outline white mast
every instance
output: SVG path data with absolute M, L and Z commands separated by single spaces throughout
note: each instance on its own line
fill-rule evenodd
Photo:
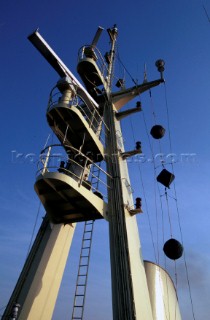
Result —
M 133 204 L 126 158 L 142 151 L 139 145 L 134 150 L 125 152 L 120 124 L 120 119 L 142 109 L 136 108 L 121 112 L 119 111 L 126 103 L 145 91 L 163 82 L 162 75 L 160 79 L 151 82 L 147 82 L 129 89 L 123 89 L 116 93 L 111 93 L 111 86 L 117 36 L 117 27 L 107 30 L 111 40 L 111 48 L 108 65 L 100 69 L 97 63 L 98 57 L 95 51 L 97 42 L 103 29 L 100 26 L 91 45 L 83 48 L 78 65 L 78 71 L 86 86 L 86 90 L 36 30 L 29 39 L 62 78 L 56 86 L 60 93 L 60 99 L 55 102 L 51 95 L 47 115 L 48 123 L 60 141 L 68 157 L 67 164 L 55 169 L 50 162 L 50 150 L 58 145 L 48 146 L 43 152 L 43 165 L 35 184 L 35 189 L 45 208 L 47 213 L 2 319 L 6 319 L 11 314 L 14 303 L 18 303 L 20 307 L 19 319 L 51 319 L 69 251 L 77 222 L 104 218 L 109 224 L 112 283 L 113 319 L 118 320 L 163 320 L 163 318 L 155 318 L 151 303 L 143 259 L 141 253 L 141 247 L 135 214 L 141 212 L 141 207 L 133 208 Z M 91 174 L 90 168 L 95 166 L 107 177 L 108 191 L 108 201 L 107 205 L 99 195 L 88 183 L 88 178 Z M 98 132 L 104 127 L 106 132 L 106 145 L 101 144 Z M 107 163 L 107 172 L 101 169 L 96 163 L 103 160 Z M 103 93 L 98 89 L 103 84 Z M 82 105 L 78 104 L 78 99 L 82 99 Z M 104 119 L 101 115 L 103 109 Z

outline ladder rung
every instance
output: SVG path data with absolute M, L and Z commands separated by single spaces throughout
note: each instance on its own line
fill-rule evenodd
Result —
M 82 305 L 74 305 L 75 308 L 82 308 L 84 306 Z
M 85 284 L 77 284 L 78 287 L 82 287 L 83 286 L 84 288 Z
M 77 320 L 75 319 L 81 320 L 83 319 L 83 315 L 82 317 L 85 302 L 85 298 L 87 282 L 90 254 L 92 241 L 93 231 L 94 220 L 85 223 L 83 234 L 81 251 L 80 252 L 79 268 L 78 269 L 77 279 L 74 302 L 72 318 L 72 320 Z M 80 313 L 76 316 L 73 315 L 75 314 Z M 87 251 L 82 251 L 85 250 Z M 81 304 L 76 304 L 79 303 Z

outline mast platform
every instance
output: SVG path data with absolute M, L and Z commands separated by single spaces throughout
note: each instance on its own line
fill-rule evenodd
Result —
M 96 122 L 96 115 L 88 116 L 87 112 L 84 111 L 83 113 L 75 106 L 69 106 L 64 103 L 60 103 L 53 106 L 47 113 L 47 119 L 49 124 L 51 128 L 57 136 L 60 141 L 64 146 L 67 152 L 69 152 L 69 147 L 73 145 L 75 148 L 80 149 L 82 146 L 82 152 L 86 155 L 93 158 L 91 159 L 95 162 L 101 162 L 104 158 L 104 148 L 97 135 L 94 131 L 94 122 Z
M 66 174 L 58 172 L 47 172 L 38 176 L 35 185 L 35 190 L 47 213 L 49 217 L 51 222 L 55 224 L 64 223 L 64 224 L 77 222 L 82 221 L 94 220 L 99 219 L 106 217 L 107 208 L 106 204 L 100 196 L 100 194 L 95 194 L 86 187 L 74 179 Z
M 102 94 L 102 92 L 100 92 L 99 86 L 103 86 L 103 89 L 107 90 L 107 84 L 106 77 L 108 70 L 105 61 L 100 53 L 97 48 L 93 48 L 90 46 L 85 46 L 80 49 L 79 54 L 79 61 L 77 67 L 77 71 L 85 85 L 86 88 L 93 98 L 97 100 L 98 94 Z
M 99 86 L 103 84 L 103 77 L 95 61 L 96 60 L 91 57 L 89 58 L 85 58 L 83 59 L 78 63 L 77 70 L 81 77 L 84 78 L 84 82 L 86 87 L 87 87 L 86 85 L 90 86 L 92 84 L 96 85 L 94 86 Z

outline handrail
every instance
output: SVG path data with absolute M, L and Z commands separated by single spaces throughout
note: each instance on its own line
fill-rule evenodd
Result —
M 107 177 L 111 178 L 113 177 L 109 174 L 102 168 L 91 160 L 91 158 L 87 156 L 79 150 L 73 147 L 68 145 L 69 150 L 73 151 L 67 154 L 63 148 L 64 146 L 60 144 L 52 144 L 45 147 L 40 153 L 40 157 L 37 165 L 38 169 L 36 173 L 37 176 L 41 174 L 43 175 L 47 172 L 53 172 L 57 171 L 63 174 L 65 174 L 71 177 L 78 182 L 79 185 L 84 184 L 88 185 L 92 177 L 99 182 L 99 188 L 95 188 L 91 184 L 91 189 L 95 191 L 100 191 L 102 185 L 106 187 L 106 189 L 111 187 L 107 183 Z M 94 167 L 101 172 L 102 178 L 100 178 L 94 174 L 94 170 L 90 170 L 91 167 Z M 56 147 L 62 148 L 60 153 L 53 153 Z M 60 165 L 63 160 L 62 167 Z M 108 196 L 105 193 L 104 197 Z
M 89 57 L 85 56 L 85 49 L 87 48 L 91 48 L 93 52 L 95 58 L 94 60 L 96 63 L 100 71 L 104 78 L 105 80 L 105 78 L 108 73 L 108 69 L 107 65 L 103 56 L 97 47 L 94 47 L 93 49 L 92 45 L 85 45 L 81 47 L 78 52 L 78 59 L 79 61 Z
M 72 107 L 76 107 L 81 113 L 87 122 L 89 126 L 96 134 L 101 130 L 104 136 L 107 134 L 103 128 L 103 125 L 108 130 L 109 130 L 108 126 L 106 124 L 96 108 L 95 107 L 91 102 L 87 103 L 79 94 L 77 94 L 69 101 L 68 99 L 67 101 L 63 100 L 62 102 L 64 106 L 70 108 Z M 55 87 L 51 90 L 47 108 L 47 112 L 48 112 L 56 106 L 54 105 L 58 105 L 62 96 L 61 92 L 59 91 L 57 87 Z M 105 140 L 102 138 L 101 136 L 101 140 Z M 101 129 L 101 125 L 102 123 L 102 127 Z

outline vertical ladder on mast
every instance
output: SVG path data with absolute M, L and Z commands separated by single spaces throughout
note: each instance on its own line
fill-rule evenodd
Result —
M 81 248 L 80 255 L 76 285 L 72 315 L 72 320 L 83 320 L 86 293 L 88 276 L 89 267 L 91 250 L 92 244 L 93 232 L 94 224 L 95 220 L 88 220 L 90 221 L 85 221 Z M 98 189 L 99 181 L 100 169 L 94 166 L 93 165 L 92 170 L 91 186 L 93 187 L 93 193 Z M 101 161 L 98 166 L 101 167 Z
M 76 288 L 75 292 L 73 309 L 72 316 L 72 320 L 80 319 L 81 320 L 83 319 L 84 310 L 86 293 L 89 266 L 91 250 L 93 231 L 94 224 L 94 220 L 90 221 L 86 221 L 84 225 L 84 230 L 83 234 L 81 250 L 80 255 L 78 271 L 76 283 Z

